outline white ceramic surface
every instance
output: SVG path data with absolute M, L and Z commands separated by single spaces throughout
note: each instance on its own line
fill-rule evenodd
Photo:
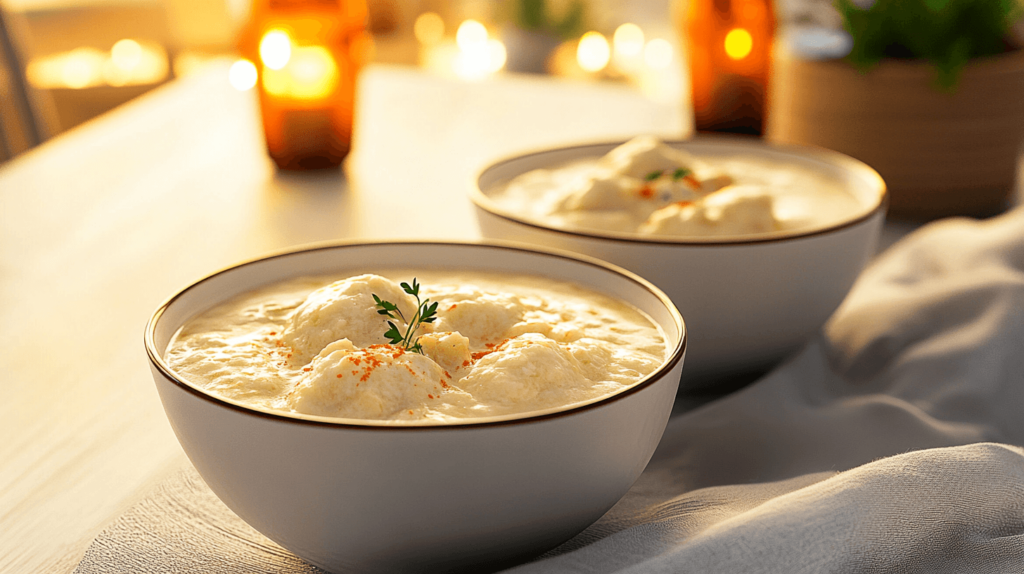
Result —
M 174 296 L 155 313 L 146 330 L 146 345 L 156 385 L 170 422 L 182 446 L 208 485 L 234 512 L 266 536 L 310 562 L 331 571 L 411 572 L 476 569 L 512 563 L 550 549 L 584 529 L 617 502 L 644 469 L 664 431 L 679 381 L 687 338 L 681 316 L 666 296 L 643 279 L 596 261 L 496 244 L 414 243 L 328 245 L 248 262 L 203 279 Z M 384 426 L 368 421 L 344 421 L 255 410 L 208 394 L 174 374 L 161 357 L 172 335 L 189 317 L 248 289 L 296 276 L 391 267 L 420 268 L 425 260 L 438 268 L 527 273 L 576 283 L 628 301 L 652 317 L 664 330 L 672 352 L 665 364 L 636 386 L 587 405 L 514 420 L 485 420 L 450 426 Z
M 688 340 L 687 368 L 681 384 L 686 389 L 703 389 L 730 375 L 767 368 L 803 346 L 821 327 L 842 301 L 870 257 L 874 254 L 886 211 L 887 195 L 884 182 L 872 168 L 848 156 L 818 148 L 772 145 L 748 138 L 702 136 L 668 144 L 713 161 L 713 157 L 743 154 L 788 163 L 834 175 L 857 200 L 861 208 L 845 220 L 823 229 L 767 237 L 681 239 L 559 230 L 509 212 L 488 197 L 518 175 L 539 168 L 550 168 L 581 159 L 600 157 L 623 142 L 568 147 L 528 154 L 495 163 L 480 172 L 471 193 L 483 237 L 561 249 L 592 256 L 624 267 L 655 283 L 672 298 L 687 320 Z

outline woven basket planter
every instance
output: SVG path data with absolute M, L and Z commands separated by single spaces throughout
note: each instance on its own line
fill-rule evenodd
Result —
M 1013 196 L 1024 133 L 1024 49 L 969 62 L 953 91 L 943 91 L 935 87 L 935 72 L 930 64 L 919 61 L 884 61 L 867 73 L 861 73 L 843 60 L 803 60 L 781 49 L 776 57 L 766 138 L 780 142 L 817 145 L 852 155 L 877 169 L 890 190 L 890 215 L 907 219 L 927 219 L 955 215 L 987 216 L 1005 210 Z

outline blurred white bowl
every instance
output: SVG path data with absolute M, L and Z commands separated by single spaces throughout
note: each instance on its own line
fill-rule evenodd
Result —
M 145 344 L 164 410 L 183 448 L 209 487 L 239 516 L 261 533 L 308 561 L 330 571 L 407 571 L 474 569 L 511 564 L 554 547 L 586 528 L 621 498 L 646 466 L 666 426 L 680 377 L 686 337 L 682 319 L 670 300 L 652 285 L 630 273 L 590 259 L 497 244 L 413 243 L 334 245 L 307 249 L 244 263 L 205 278 L 179 292 L 156 311 L 146 329 Z M 388 426 L 371 421 L 343 420 L 259 410 L 209 394 L 173 372 L 162 358 L 172 336 L 188 318 L 249 289 L 303 275 L 350 272 L 383 266 L 399 268 L 433 268 L 531 274 L 572 282 L 627 301 L 647 314 L 664 330 L 671 353 L 662 366 L 633 387 L 589 404 L 511 419 L 483 419 L 445 426 Z
M 471 193 L 483 237 L 519 242 L 582 253 L 625 267 L 664 289 L 686 317 L 688 332 L 687 368 L 681 383 L 684 389 L 708 388 L 725 377 L 766 369 L 804 345 L 821 327 L 842 301 L 868 260 L 874 254 L 886 211 L 887 195 L 884 182 L 874 170 L 856 159 L 828 150 L 807 147 L 771 145 L 750 138 L 702 136 L 693 139 L 666 143 L 713 162 L 714 156 L 734 156 L 741 154 L 822 172 L 837 177 L 859 206 L 849 217 L 825 228 L 746 238 L 673 238 L 559 229 L 512 212 L 489 197 L 518 175 L 539 168 L 552 168 L 588 158 L 596 159 L 624 142 L 574 146 L 532 153 L 497 162 L 481 171 Z

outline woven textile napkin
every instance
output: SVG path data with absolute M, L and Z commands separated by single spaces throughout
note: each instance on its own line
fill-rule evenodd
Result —
M 954 218 L 925 226 L 889 249 L 868 268 L 820 337 L 790 361 L 745 389 L 672 419 L 652 462 L 625 498 L 591 528 L 537 560 L 512 569 L 516 572 L 683 572 L 818 573 L 823 572 L 1024 573 L 1024 450 L 1015 445 L 1024 445 L 1024 209 L 984 222 Z M 229 513 L 188 466 L 112 524 L 92 543 L 76 573 L 264 573 L 317 571 L 262 537 Z

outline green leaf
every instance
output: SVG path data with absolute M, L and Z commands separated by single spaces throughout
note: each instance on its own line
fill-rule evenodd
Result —
M 653 171 L 647 174 L 644 179 L 646 181 L 652 181 L 658 179 L 664 173 L 663 169 L 662 171 Z
M 692 172 L 691 170 L 684 168 L 677 168 L 673 173 L 672 178 L 676 181 L 685 177 L 691 174 Z
M 519 27 L 526 30 L 539 30 L 544 28 L 547 22 L 545 0 L 517 0 L 518 8 L 516 12 L 516 20 Z
M 574 0 L 570 5 L 563 19 L 554 26 L 556 33 L 564 40 L 568 40 L 580 36 L 584 31 L 585 26 L 586 6 L 583 0 Z
M 950 4 L 950 0 L 923 0 L 924 4 L 931 10 L 935 12 L 939 12 L 943 10 Z
M 436 311 L 438 304 L 439 303 L 435 302 L 430 306 L 426 306 L 430 299 L 426 299 L 423 304 L 425 306 L 421 316 L 421 322 L 431 322 L 435 319 Z
M 397 344 L 401 342 L 404 338 L 402 334 L 394 323 L 388 320 L 388 324 L 390 328 L 384 335 L 386 338 L 390 339 L 391 344 Z
M 1002 53 L 1008 49 L 1012 26 L 1024 13 L 1024 4 L 1014 0 L 876 0 L 869 8 L 861 8 L 849 0 L 834 0 L 844 26 L 853 39 L 853 46 L 846 60 L 865 73 L 883 59 L 923 59 L 934 65 L 937 73 L 936 83 L 942 90 L 953 90 L 961 72 L 970 60 Z

